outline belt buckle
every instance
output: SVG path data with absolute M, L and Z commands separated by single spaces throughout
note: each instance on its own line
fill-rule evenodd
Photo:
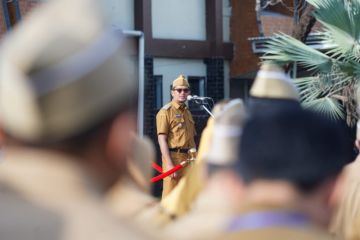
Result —
M 177 148 L 177 153 L 181 153 L 181 148 Z

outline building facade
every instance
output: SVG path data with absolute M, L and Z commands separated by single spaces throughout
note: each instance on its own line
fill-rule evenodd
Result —
M 280 1 L 251 0 L 110 0 L 102 0 L 101 5 L 111 27 L 116 30 L 142 31 L 144 41 L 144 93 L 142 109 L 143 117 L 141 125 L 145 134 L 156 140 L 155 115 L 162 106 L 171 100 L 170 91 L 171 82 L 180 74 L 184 74 L 189 80 L 192 87 L 192 95 L 211 97 L 216 102 L 221 99 L 240 97 L 246 100 L 248 92 L 259 66 L 259 46 L 275 33 L 280 32 L 291 34 L 296 20 L 297 11 L 303 10 L 303 5 L 294 6 L 295 2 L 300 3 L 305 1 L 284 0 Z M 45 0 L 2 0 L 2 18 L 0 22 L 0 37 L 36 6 Z M 192 106 L 192 111 L 198 126 L 198 133 L 200 133 L 209 115 L 198 106 Z M 140 40 L 135 37 L 134 41 Z
M 221 99 L 230 97 L 230 62 L 233 57 L 233 45 L 230 41 L 230 30 L 231 4 L 229 0 L 185 0 L 181 1 L 175 0 L 102 0 L 103 11 L 108 18 L 110 26 L 115 30 L 135 30 L 143 32 L 145 45 L 144 74 L 145 83 L 144 90 L 144 120 L 143 124 L 144 134 L 156 139 L 155 128 L 155 115 L 162 106 L 171 100 L 170 91 L 170 86 L 173 80 L 180 74 L 184 74 L 189 80 L 192 87 L 192 95 L 207 96 L 213 98 L 215 102 Z M 43 1 L 37 0 L 18 0 L 12 1 L 2 0 L 2 9 L 1 34 L 3 34 L 19 21 L 32 9 Z M 198 132 L 201 132 L 208 115 L 205 111 L 195 107 L 193 113 L 198 123 Z

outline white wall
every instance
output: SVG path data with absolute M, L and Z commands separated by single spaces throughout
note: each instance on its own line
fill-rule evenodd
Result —
M 223 0 L 223 36 L 223 41 L 225 42 L 229 42 L 230 40 L 230 26 L 231 8 L 231 0 Z
M 206 66 L 203 62 L 203 60 L 178 59 L 160 58 L 154 58 L 154 75 L 163 75 L 163 105 L 170 101 L 170 88 L 172 81 L 178 77 L 181 73 L 187 77 L 190 76 L 206 76 Z
M 206 38 L 205 0 L 152 0 L 152 33 L 154 38 L 180 39 L 201 40 L 205 40 Z
M 107 17 L 110 24 L 113 28 L 117 29 L 134 30 L 134 0 L 101 0 L 101 4 L 103 7 L 104 12 L 106 17 Z

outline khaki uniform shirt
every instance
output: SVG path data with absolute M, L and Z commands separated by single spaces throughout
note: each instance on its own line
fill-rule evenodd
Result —
M 158 113 L 156 117 L 157 134 L 163 134 L 167 135 L 168 147 L 171 148 L 190 148 L 195 147 L 195 143 L 194 139 L 195 133 L 195 126 L 194 121 L 190 112 L 187 108 L 185 104 L 181 104 L 181 105 L 174 101 L 172 101 L 163 107 Z
M 302 225 L 286 226 L 280 226 L 274 226 L 254 227 L 253 229 L 227 230 L 222 234 L 216 237 L 216 239 L 223 239 L 221 240 L 230 239 L 259 240 L 266 240 L 270 239 L 283 240 L 329 240 L 334 239 L 327 231 L 316 226 L 310 222 L 307 224 Z M 232 221 L 244 214 L 254 213 L 255 212 L 270 211 L 274 210 L 275 211 L 293 212 L 297 212 L 297 210 L 289 208 L 282 206 L 278 207 L 274 206 L 267 206 L 253 205 L 243 205 L 240 210 L 237 211 L 238 215 L 233 217 Z M 228 227 L 230 226 L 230 221 Z
M 0 239 L 17 240 L 21 239 L 34 240 L 47 240 L 51 239 L 62 240 L 87 240 L 92 239 L 96 240 L 111 239 L 149 239 L 137 230 L 132 229 L 128 224 L 120 221 L 112 215 L 102 202 L 102 194 L 95 187 L 80 164 L 78 164 L 81 160 L 73 159 L 68 156 L 53 152 L 21 148 L 21 149 L 7 147 L 5 157 L 0 163 Z M 129 201 L 128 205 L 133 204 Z
M 186 215 L 182 215 L 172 223 L 169 224 L 161 231 L 165 238 L 176 240 L 180 240 L 184 239 L 189 240 L 193 239 L 194 240 L 203 239 L 201 240 L 217 239 L 223 233 L 227 223 L 232 217 L 236 205 L 233 202 L 229 201 L 229 192 L 223 192 L 218 189 L 213 189 L 210 187 L 201 192 L 195 202 L 193 203 L 192 208 Z

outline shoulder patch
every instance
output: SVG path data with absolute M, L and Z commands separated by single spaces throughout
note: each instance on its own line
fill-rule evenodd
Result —
M 161 108 L 167 110 L 171 107 L 171 103 L 169 103 L 165 105 Z

